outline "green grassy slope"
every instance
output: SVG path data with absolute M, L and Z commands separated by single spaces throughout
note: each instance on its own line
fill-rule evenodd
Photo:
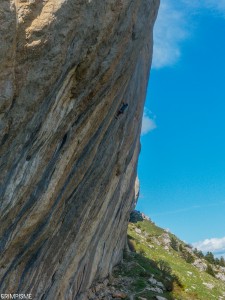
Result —
M 129 295 L 128 299 L 137 299 L 141 300 L 148 299 L 157 299 L 161 300 L 166 299 L 189 300 L 193 299 L 208 300 L 220 300 L 225 299 L 225 282 L 207 273 L 207 262 L 202 258 L 197 257 L 193 250 L 187 245 L 172 234 L 155 225 L 152 221 L 144 220 L 129 224 L 128 235 L 128 240 L 129 248 L 134 251 L 125 251 L 124 260 L 122 264 L 115 269 L 114 275 L 118 280 L 118 287 L 125 291 L 127 295 Z M 213 269 L 213 274 L 222 273 L 221 268 L 213 266 L 209 266 Z M 194 266 L 197 262 L 198 267 Z

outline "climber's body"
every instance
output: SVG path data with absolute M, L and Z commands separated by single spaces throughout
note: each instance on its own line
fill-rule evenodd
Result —
M 123 102 L 122 106 L 121 107 L 118 111 L 116 115 L 116 119 L 117 119 L 119 115 L 123 114 L 126 109 L 127 109 L 128 105 L 128 104 Z

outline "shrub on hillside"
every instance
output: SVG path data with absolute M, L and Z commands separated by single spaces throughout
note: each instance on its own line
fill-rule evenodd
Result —
M 220 264 L 219 262 L 220 266 L 225 267 L 225 261 L 224 257 L 221 257 L 220 260 Z
M 180 242 L 179 247 L 179 251 L 182 252 L 184 248 L 182 244 Z
M 185 248 L 186 247 L 190 249 L 192 249 L 194 247 L 190 244 L 185 244 Z
M 184 260 L 188 263 L 190 263 L 190 264 L 194 262 L 195 260 L 194 256 L 184 248 L 182 248 L 181 255 Z
M 170 246 L 176 251 L 180 250 L 179 249 L 179 245 L 177 241 L 173 236 L 171 239 Z
M 158 268 L 158 269 L 164 273 L 168 274 L 168 275 L 172 273 L 172 270 L 170 266 L 166 261 L 160 260 L 159 260 L 157 264 Z
M 206 272 L 210 275 L 214 277 L 215 277 L 215 273 L 212 267 L 210 267 L 212 266 L 208 264 L 207 267 Z
M 163 283 L 167 291 L 170 292 L 174 289 L 174 283 L 178 286 L 183 289 L 184 287 L 180 280 L 178 276 L 174 274 L 173 274 L 169 276 L 166 276 L 166 278 L 164 278 Z
M 146 240 L 147 243 L 151 243 L 152 241 L 150 237 L 147 237 Z
M 144 272 L 144 270 L 140 272 L 139 275 L 141 277 L 146 278 L 150 278 L 152 274 L 151 272 L 145 270 Z
M 204 255 L 202 251 L 197 249 L 196 247 L 193 251 L 194 254 L 199 258 L 204 258 Z
M 207 252 L 205 256 L 205 259 L 211 264 L 215 264 L 216 263 L 215 260 L 214 256 L 212 252 Z
M 184 288 L 183 284 L 182 283 L 177 275 L 173 274 L 172 277 L 173 279 L 177 284 L 180 288 Z
M 185 256 L 185 260 L 186 262 L 192 264 L 190 263 L 194 263 L 195 260 L 193 256 L 188 252 L 187 252 Z
M 144 256 L 146 255 L 146 252 L 142 249 L 141 250 L 140 248 L 139 253 Z
M 133 223 L 137 223 L 139 221 L 143 221 L 143 219 L 142 215 L 139 211 L 135 211 L 135 210 L 131 212 L 129 222 Z

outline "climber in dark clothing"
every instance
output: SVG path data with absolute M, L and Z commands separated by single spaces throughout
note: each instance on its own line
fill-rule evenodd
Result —
M 118 111 L 116 115 L 116 119 L 117 119 L 119 115 L 123 114 L 126 109 L 127 109 L 128 105 L 128 104 L 123 102 L 122 106 L 121 107 Z

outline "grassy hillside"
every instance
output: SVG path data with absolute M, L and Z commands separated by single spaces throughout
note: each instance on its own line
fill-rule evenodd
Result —
M 149 220 L 142 219 L 139 214 L 138 218 L 133 218 L 134 222 L 129 224 L 128 235 L 128 241 L 129 249 L 125 251 L 123 263 L 116 268 L 114 272 L 114 285 L 119 289 L 126 293 L 128 299 L 132 299 L 136 300 L 155 299 L 162 300 L 166 299 L 189 300 L 193 299 L 210 300 L 214 299 L 219 300 L 225 299 L 225 282 L 215 277 L 223 277 L 225 273 L 225 268 L 209 264 L 204 257 L 199 257 L 196 251 L 172 234 L 157 226 Z

